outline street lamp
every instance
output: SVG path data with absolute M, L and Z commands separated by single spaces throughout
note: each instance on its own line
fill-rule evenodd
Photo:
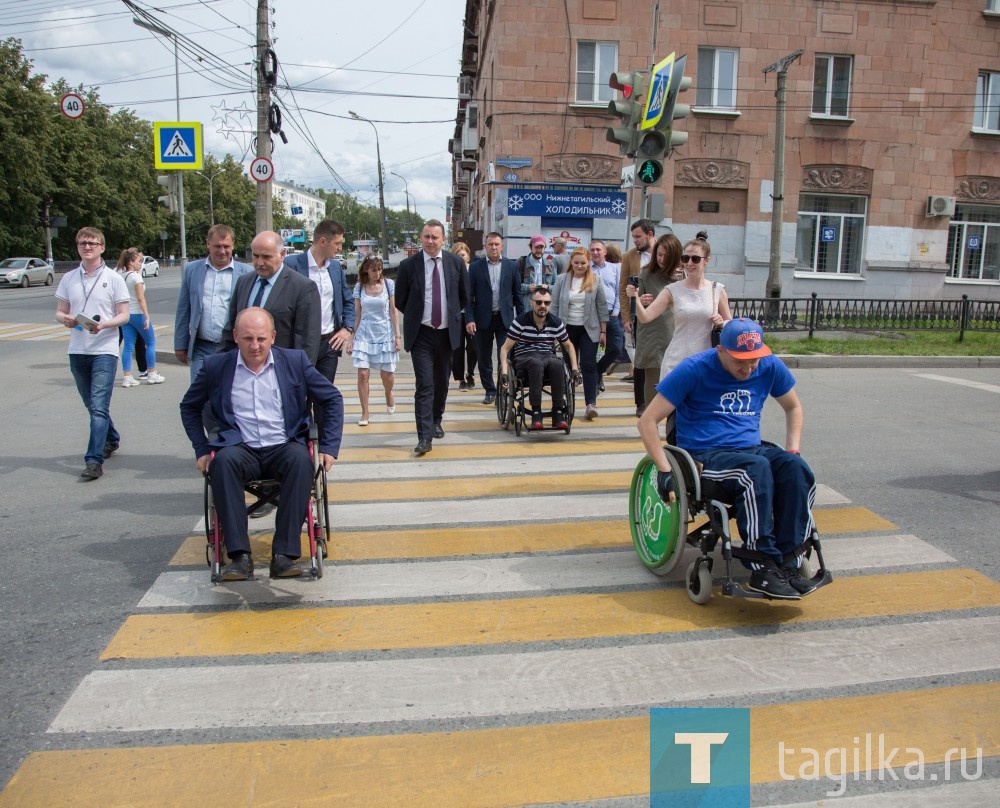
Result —
M 199 171 L 194 171 L 207 180 L 209 184 L 209 202 L 211 226 L 214 226 L 215 222 L 214 217 L 214 200 L 213 189 L 214 179 L 225 172 L 222 168 L 209 176 L 203 172 Z
M 388 264 L 389 255 L 388 250 L 388 246 L 386 212 L 384 201 L 384 193 L 383 174 L 380 153 L 380 147 L 377 129 L 372 121 L 359 115 L 353 111 L 349 111 L 349 114 L 352 118 L 369 123 L 372 127 L 376 138 L 377 160 L 380 214 L 381 222 L 381 236 L 382 256 L 384 263 Z
M 410 208 L 409 203 L 410 195 L 408 191 L 408 184 L 406 179 L 401 175 L 395 172 L 389 172 L 404 181 L 404 193 L 406 198 L 407 220 L 406 218 L 408 228 L 412 228 L 412 224 L 410 220 Z M 414 211 L 415 209 L 415 199 L 414 201 Z M 409 235 L 409 230 L 408 232 L 404 235 Z
M 167 30 L 147 21 L 133 17 L 133 23 L 153 33 L 173 40 L 175 61 L 176 120 L 181 122 L 180 99 L 178 42 L 177 37 L 174 32 Z M 183 181 L 184 171 L 178 171 L 177 176 L 179 224 L 181 261 L 182 265 L 187 264 L 185 220 L 185 211 Z

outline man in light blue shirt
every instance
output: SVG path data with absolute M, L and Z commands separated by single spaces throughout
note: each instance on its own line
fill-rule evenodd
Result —
M 618 359 L 624 345 L 624 332 L 620 316 L 620 301 L 618 291 L 620 264 L 605 262 L 606 248 L 603 241 L 596 239 L 591 242 L 590 248 L 593 269 L 603 283 L 610 316 L 607 325 L 607 339 L 604 356 L 598 361 L 597 370 L 601 377 Z M 599 390 L 603 392 L 604 387 L 602 379 L 599 383 Z
M 223 344 L 223 334 L 228 325 L 229 308 L 236 280 L 244 274 L 252 272 L 252 266 L 233 260 L 235 236 L 233 229 L 226 225 L 218 224 L 209 229 L 206 240 L 208 257 L 192 261 L 184 267 L 175 319 L 174 346 L 176 358 L 183 364 L 189 365 L 191 382 L 195 379 L 205 358 L 219 351 Z

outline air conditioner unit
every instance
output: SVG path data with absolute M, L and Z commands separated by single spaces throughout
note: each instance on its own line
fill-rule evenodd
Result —
M 464 125 L 462 139 L 463 153 L 468 157 L 474 157 L 478 149 L 478 104 L 471 102 L 467 106 L 467 116 Z
M 458 76 L 458 98 L 461 100 L 466 100 L 471 99 L 472 91 L 472 85 L 473 81 L 471 76 L 463 76 Z
M 952 216 L 955 212 L 956 201 L 955 197 L 933 195 L 928 198 L 926 213 L 927 216 Z

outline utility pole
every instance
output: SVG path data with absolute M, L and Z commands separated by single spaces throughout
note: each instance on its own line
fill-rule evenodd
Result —
M 268 5 L 268 0 L 257 0 L 257 112 L 256 157 L 271 159 L 271 140 L 269 122 L 270 94 L 271 84 L 265 72 L 269 53 L 274 55 L 270 48 Z M 257 183 L 256 212 L 256 229 L 258 233 L 267 230 L 273 230 L 273 202 L 271 181 Z
M 804 50 L 800 49 L 785 56 L 764 68 L 763 73 L 776 72 L 777 79 L 776 100 L 775 150 L 774 174 L 772 196 L 773 201 L 770 240 L 769 268 L 765 292 L 767 298 L 776 300 L 781 297 L 781 240 L 784 206 L 783 188 L 784 180 L 786 81 L 787 68 L 802 55 Z

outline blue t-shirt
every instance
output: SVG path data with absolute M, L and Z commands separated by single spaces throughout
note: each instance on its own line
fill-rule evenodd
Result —
M 762 358 L 753 374 L 746 380 L 738 379 L 725 370 L 714 348 L 686 358 L 656 386 L 657 391 L 676 407 L 676 425 L 678 445 L 690 451 L 701 451 L 711 449 L 739 449 L 761 444 L 760 427 L 761 412 L 768 396 L 781 397 L 794 387 L 795 379 L 781 360 L 770 354 Z

